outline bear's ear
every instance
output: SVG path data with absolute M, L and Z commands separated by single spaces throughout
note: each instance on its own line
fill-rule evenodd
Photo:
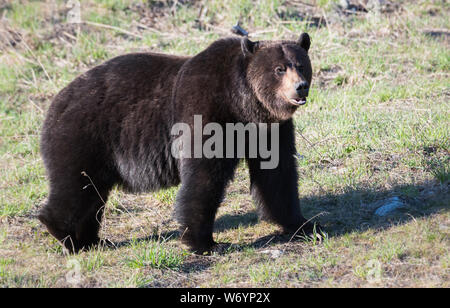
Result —
M 311 44 L 310 36 L 306 33 L 302 33 L 299 38 L 298 43 L 298 44 L 308 52 L 309 49 Z
M 246 57 L 255 53 L 258 47 L 258 42 L 253 42 L 251 41 L 246 37 L 241 40 L 241 48 L 243 53 Z

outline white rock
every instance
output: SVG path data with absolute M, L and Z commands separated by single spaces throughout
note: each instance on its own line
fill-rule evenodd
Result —
M 340 6 L 344 9 L 348 9 L 350 6 L 350 4 L 348 0 L 340 0 L 339 3 Z
M 66 5 L 67 8 L 69 8 L 69 10 L 67 13 L 67 23 L 81 23 L 81 6 L 79 1 L 77 0 L 69 0 Z
M 406 207 L 405 206 L 405 205 L 399 198 L 395 196 L 384 201 L 382 206 L 378 208 L 375 212 L 375 215 L 383 217 L 400 208 Z
M 265 250 L 261 251 L 261 253 L 266 254 L 270 254 L 271 257 L 275 259 L 279 258 L 283 253 L 283 251 L 274 249 L 272 250 L 268 249 L 270 250 Z

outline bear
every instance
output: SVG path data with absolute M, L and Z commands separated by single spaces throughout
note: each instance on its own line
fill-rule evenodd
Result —
M 297 185 L 298 179 L 294 130 L 292 116 L 299 107 L 305 104 L 312 78 L 312 68 L 308 53 L 311 42 L 308 33 L 302 33 L 298 40 L 251 41 L 248 37 L 230 37 L 217 40 L 197 55 L 190 57 L 151 53 L 132 53 L 116 57 L 89 70 L 75 79 L 55 96 L 48 110 L 41 133 L 41 152 L 49 183 L 49 195 L 46 203 L 39 212 L 38 219 L 47 227 L 48 231 L 72 253 L 100 244 L 99 229 L 109 192 L 116 185 L 132 193 L 150 192 L 181 184 L 175 200 L 175 216 L 180 225 L 181 240 L 194 252 L 201 254 L 213 251 L 220 246 L 213 239 L 213 229 L 216 213 L 241 158 L 205 158 L 175 157 L 171 149 L 175 139 L 171 129 L 175 123 L 186 123 L 192 127 L 194 115 L 201 115 L 204 123 L 279 123 L 279 164 L 273 169 L 261 169 L 262 157 L 244 157 L 250 176 L 250 191 L 261 217 L 281 226 L 283 232 L 312 232 L 313 225 L 302 216 Z

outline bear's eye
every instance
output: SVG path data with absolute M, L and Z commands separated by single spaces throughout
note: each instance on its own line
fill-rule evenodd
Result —
M 276 74 L 278 75 L 282 75 L 286 72 L 286 68 L 281 66 L 277 66 L 275 69 Z

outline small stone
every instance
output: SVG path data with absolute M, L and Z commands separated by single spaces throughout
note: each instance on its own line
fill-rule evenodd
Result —
M 276 259 L 280 257 L 283 253 L 283 251 L 274 249 L 272 250 L 268 249 L 270 250 L 264 250 L 260 252 L 264 254 L 269 254 L 272 258 Z
M 440 224 L 439 226 L 439 230 L 444 233 L 450 233 L 450 228 L 449 226 L 444 224 Z
M 340 0 L 339 2 L 339 6 L 344 9 L 349 9 L 350 5 L 349 1 L 347 0 Z
M 382 206 L 381 206 L 375 211 L 375 215 L 382 217 L 387 215 L 391 213 L 400 208 L 404 208 L 405 204 L 399 198 L 395 196 L 384 201 Z
M 69 10 L 67 13 L 67 23 L 77 23 L 75 24 L 81 23 L 81 6 L 79 1 L 77 0 L 69 0 L 66 5 L 67 8 L 69 8 Z

